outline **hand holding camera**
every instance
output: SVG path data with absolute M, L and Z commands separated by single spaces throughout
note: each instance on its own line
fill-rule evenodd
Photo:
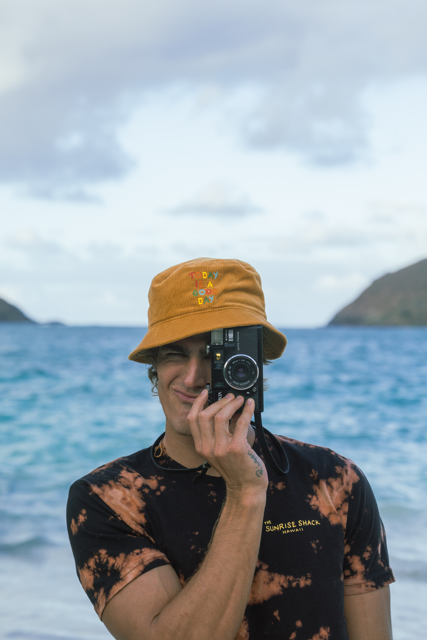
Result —
M 264 494 L 268 485 L 268 477 L 264 464 L 261 459 L 251 447 L 247 439 L 248 434 L 254 409 L 254 399 L 245 400 L 241 395 L 237 397 L 230 393 L 211 405 L 206 406 L 207 392 L 203 391 L 196 400 L 188 416 L 189 422 L 197 453 L 224 478 L 227 486 L 227 493 L 258 495 L 259 493 Z M 241 409 L 241 414 L 235 414 Z
M 285 452 L 277 438 L 262 426 L 261 413 L 264 408 L 263 385 L 263 325 L 251 325 L 247 326 L 219 329 L 211 331 L 211 341 L 206 347 L 207 352 L 211 357 L 211 385 L 207 385 L 209 394 L 209 403 L 214 404 L 231 392 L 240 394 L 245 398 L 254 400 L 254 424 L 261 448 L 264 456 L 272 470 L 279 476 L 285 475 L 289 470 L 289 461 Z M 264 434 L 268 434 L 271 444 L 284 467 L 280 466 L 273 456 Z

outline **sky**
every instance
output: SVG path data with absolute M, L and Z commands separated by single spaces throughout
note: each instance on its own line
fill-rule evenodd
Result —
M 146 325 L 148 287 L 155 274 L 172 265 L 201 256 L 242 259 L 254 265 L 262 277 L 269 320 L 281 327 L 321 327 L 377 278 L 427 257 L 427 46 L 426 42 L 427 4 L 424 0 L 237 0 L 208 3 L 183 0 L 0 0 L 0 295 L 38 321 L 60 320 L 68 324 Z

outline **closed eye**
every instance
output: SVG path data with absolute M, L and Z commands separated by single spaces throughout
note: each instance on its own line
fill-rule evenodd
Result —
M 175 351 L 169 351 L 164 353 L 163 353 L 160 355 L 164 358 L 178 358 L 178 359 L 188 357 L 183 352 Z

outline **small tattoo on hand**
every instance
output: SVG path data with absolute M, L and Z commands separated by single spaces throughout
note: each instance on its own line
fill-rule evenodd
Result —
M 262 466 L 258 457 L 252 451 L 248 451 L 248 454 L 254 461 L 258 466 L 259 467 L 255 472 L 257 477 L 260 477 L 263 473 L 263 471 Z

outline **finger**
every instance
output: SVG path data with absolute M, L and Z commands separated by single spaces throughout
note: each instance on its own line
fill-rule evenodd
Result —
M 208 439 L 212 445 L 211 437 L 217 439 L 217 432 L 222 430 L 223 436 L 221 437 L 230 439 L 229 424 L 232 417 L 238 409 L 242 406 L 244 399 L 240 396 L 236 397 L 231 393 L 220 400 L 200 411 L 201 407 L 201 402 L 195 402 L 189 415 L 190 425 L 196 445 L 200 444 Z
M 197 414 L 202 410 L 206 403 L 208 398 L 208 393 L 207 389 L 203 389 L 200 394 L 199 394 L 195 400 L 189 413 L 189 416 L 194 413 Z
M 199 413 L 198 418 L 199 428 L 203 430 L 204 433 L 208 433 L 214 437 L 215 425 L 216 416 L 221 414 L 226 416 L 227 414 L 222 414 L 226 407 L 236 402 L 235 396 L 230 392 L 228 395 L 216 402 L 208 406 Z M 219 420 L 221 420 L 220 416 Z
M 251 398 L 247 400 L 242 412 L 237 420 L 236 425 L 233 436 L 233 440 L 247 439 L 247 434 L 250 423 L 254 412 L 255 404 L 254 400 Z
M 204 411 L 205 415 L 210 418 L 217 414 L 220 410 L 227 406 L 231 401 L 235 400 L 235 395 L 232 393 L 230 393 L 225 396 L 219 400 L 208 406 Z
M 192 434 L 195 441 L 201 439 L 200 427 L 198 419 L 199 414 L 203 409 L 207 401 L 208 397 L 208 393 L 205 388 L 196 399 L 193 404 L 187 418 L 189 423 Z
M 230 443 L 232 436 L 232 432 L 230 428 L 231 422 L 233 417 L 236 413 L 244 405 L 244 399 L 241 395 L 236 398 L 215 415 L 213 420 L 214 426 L 214 432 L 216 445 L 220 447 L 226 446 Z
M 235 399 L 232 393 L 210 406 L 203 408 L 203 401 L 198 398 L 194 403 L 189 415 L 190 427 L 194 439 L 196 451 L 205 459 L 209 459 L 214 454 L 216 437 L 215 434 L 215 424 L 218 420 L 226 426 L 228 438 L 231 438 L 228 431 L 229 415 L 232 415 L 241 403 L 241 400 Z M 234 404 L 235 407 L 227 410 L 227 407 Z M 216 418 L 224 412 L 222 417 Z M 203 398 L 207 399 L 206 393 Z
M 230 425 L 233 417 L 240 410 L 244 403 L 244 397 L 239 396 L 224 407 L 214 416 L 213 421 L 216 443 L 220 445 L 229 443 L 231 439 L 232 433 L 230 429 Z
M 203 413 L 203 418 L 214 419 L 215 422 L 223 422 L 227 424 L 227 427 L 229 421 L 239 408 L 243 405 L 244 401 L 243 397 L 238 395 L 235 399 L 234 396 L 227 403 L 222 405 L 222 406 L 218 403 L 211 405 Z

